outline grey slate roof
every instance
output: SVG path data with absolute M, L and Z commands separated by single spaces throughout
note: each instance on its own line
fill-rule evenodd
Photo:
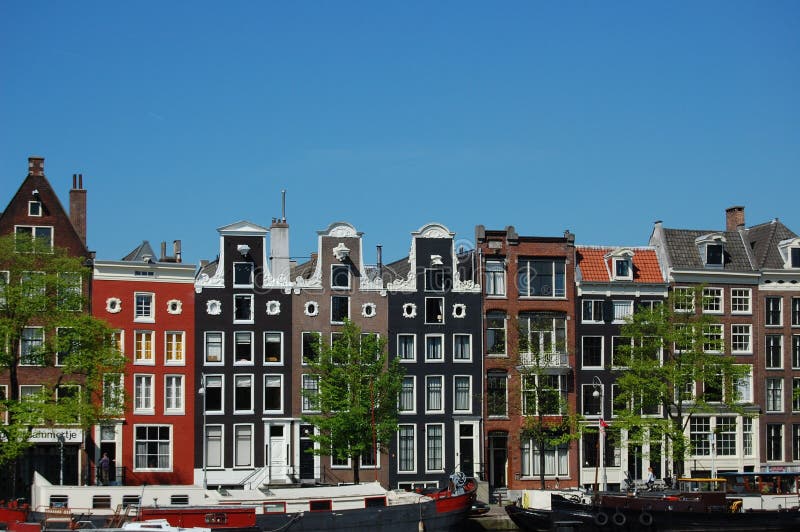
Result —
M 145 240 L 136 248 L 127 255 L 121 259 L 122 261 L 139 262 L 144 262 L 145 256 L 149 256 L 153 261 L 157 261 L 158 257 L 155 253 L 147 240 Z
M 740 232 L 736 231 L 692 230 L 664 228 L 665 247 L 670 259 L 670 263 L 673 268 L 679 270 L 701 270 L 714 271 L 710 268 L 706 268 L 695 241 L 699 237 L 710 234 L 724 234 L 726 241 L 724 248 L 724 265 L 721 271 L 732 272 L 755 272 Z
M 746 237 L 752 250 L 755 262 L 755 266 L 759 269 L 783 269 L 784 265 L 784 261 L 779 251 L 779 243 L 784 240 L 797 238 L 797 235 L 789 229 L 781 222 L 776 219 L 772 221 L 751 227 L 746 232 Z

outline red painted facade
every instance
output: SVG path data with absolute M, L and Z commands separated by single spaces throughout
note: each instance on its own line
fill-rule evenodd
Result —
M 95 429 L 95 462 L 107 451 L 118 478 L 110 482 L 130 485 L 153 484 L 194 484 L 194 414 L 197 386 L 194 380 L 195 349 L 194 344 L 194 266 L 170 262 L 122 261 L 96 261 L 92 297 L 94 314 L 121 332 L 122 349 L 128 360 L 123 380 L 125 396 L 124 416 L 116 423 Z M 137 294 L 151 296 L 149 317 L 137 317 L 137 308 L 141 315 L 142 302 L 137 306 Z

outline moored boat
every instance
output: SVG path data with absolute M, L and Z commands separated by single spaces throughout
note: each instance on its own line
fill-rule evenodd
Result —
M 575 530 L 596 531 L 613 530 L 678 532 L 689 531 L 706 531 L 722 527 L 727 531 L 790 531 L 800 530 L 800 512 L 797 507 L 771 510 L 744 510 L 742 499 L 738 497 L 728 497 L 725 488 L 725 479 L 679 479 L 679 489 L 671 492 L 653 493 L 599 493 L 590 503 L 568 499 L 559 495 L 551 495 L 551 509 L 522 508 L 516 505 L 507 507 L 507 513 L 517 526 L 526 531 Z
M 121 530 L 124 522 L 161 519 L 176 527 L 200 527 L 229 532 L 248 531 L 313 531 L 324 530 L 362 532 L 364 528 L 380 531 L 416 531 L 420 529 L 441 531 L 460 530 L 470 511 L 477 487 L 475 480 L 456 472 L 446 488 L 427 494 L 384 489 L 377 482 L 355 485 L 246 489 L 203 490 L 193 486 L 139 486 L 139 494 L 132 494 L 133 487 L 106 486 L 102 487 L 34 487 L 34 509 L 32 521 L 46 523 L 49 515 L 59 515 L 59 525 L 53 528 L 101 528 Z M 61 526 L 65 514 L 68 522 Z M 141 505 L 146 500 L 154 503 Z M 159 500 L 170 504 L 159 504 Z

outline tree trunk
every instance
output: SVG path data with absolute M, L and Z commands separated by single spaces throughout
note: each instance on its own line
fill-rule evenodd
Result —
M 357 485 L 360 484 L 359 467 L 359 458 L 360 457 L 356 456 L 351 458 L 353 466 L 353 483 Z

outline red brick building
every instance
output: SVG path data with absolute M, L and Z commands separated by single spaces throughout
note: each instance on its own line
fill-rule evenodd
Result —
M 83 258 L 88 262 L 93 255 L 86 246 L 86 191 L 82 185 L 82 176 L 73 175 L 73 187 L 70 191 L 70 212 L 66 211 L 44 173 L 44 157 L 33 156 L 28 158 L 28 174 L 0 216 L 0 236 L 15 235 L 18 241 L 35 238 L 53 248 L 65 248 L 70 256 Z M 38 472 L 51 482 L 58 483 L 62 475 L 65 484 L 77 485 L 80 481 L 80 472 L 86 467 L 86 456 L 80 451 L 86 437 L 81 429 L 72 427 L 33 431 L 31 439 L 34 443 L 20 462 L 17 486 L 12 486 L 12 480 L 6 476 L 0 484 L 0 492 L 24 494 L 34 472 Z M 10 388 L 8 371 L 0 372 L 0 397 L 21 397 L 41 390 L 43 385 L 52 387 L 63 373 L 55 360 L 47 364 L 26 365 L 22 363 L 17 367 L 18 387 L 15 394 Z M 23 333 L 20 350 L 37 349 L 53 341 L 57 329 L 46 328 L 40 322 L 30 322 Z M 0 264 L 0 283 L 20 282 L 12 276 L 8 265 Z M 83 281 L 80 288 L 85 298 L 90 292 L 89 283 Z M 64 440 L 64 460 L 61 468 L 59 438 Z
M 156 484 L 192 484 L 194 480 L 194 411 L 196 401 L 194 327 L 194 266 L 181 263 L 180 242 L 176 241 L 173 256 L 166 256 L 166 245 L 162 244 L 161 254 L 158 258 L 146 240 L 127 256 L 118 261 L 96 261 L 94 266 L 93 307 L 95 316 L 104 320 L 116 329 L 116 341 L 128 360 L 124 375 L 107 375 L 104 399 L 111 401 L 121 387 L 124 391 L 124 409 L 116 422 L 108 422 L 94 429 L 91 460 L 96 463 L 106 452 L 111 460 L 108 483 L 125 485 Z M 92 471 L 91 481 L 102 481 L 100 471 Z
M 545 419 L 557 423 L 565 413 L 576 413 L 576 397 L 574 391 L 575 353 L 575 287 L 574 276 L 575 254 L 574 236 L 566 231 L 563 237 L 520 237 L 511 225 L 503 230 L 487 230 L 482 226 L 476 226 L 476 240 L 483 275 L 485 419 L 486 476 L 492 490 L 505 488 L 512 490 L 540 488 L 540 449 L 535 441 L 524 439 L 521 434 L 526 418 L 536 417 L 538 407 L 532 389 L 542 379 L 560 394 L 559 408 L 545 412 Z M 579 481 L 578 444 L 574 442 L 544 448 L 546 487 L 576 487 Z

